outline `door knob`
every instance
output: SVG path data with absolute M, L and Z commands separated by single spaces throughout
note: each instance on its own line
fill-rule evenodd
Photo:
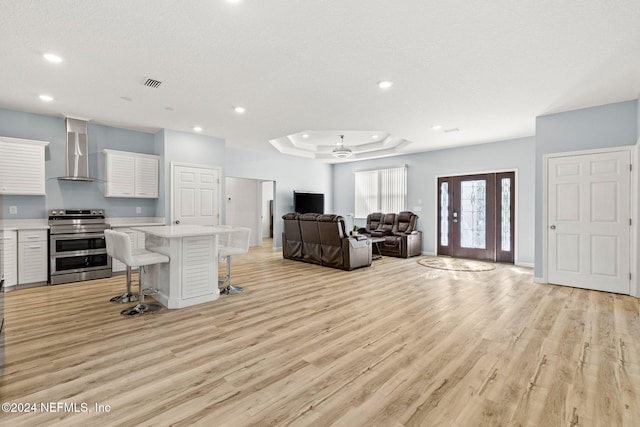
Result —
M 176 219 L 175 224 L 180 224 L 180 222 L 181 221 L 177 220 Z
M 551 225 L 550 228 L 550 229 L 555 230 L 556 228 L 556 226 L 555 225 Z

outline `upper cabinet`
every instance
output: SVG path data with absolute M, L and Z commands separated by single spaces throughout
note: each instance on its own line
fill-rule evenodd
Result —
M 106 186 L 105 197 L 158 198 L 158 184 L 159 156 L 130 152 L 110 150 L 104 149 L 106 168 Z
M 0 137 L 0 194 L 21 195 L 45 195 L 45 158 L 44 151 L 49 142 L 5 137 Z

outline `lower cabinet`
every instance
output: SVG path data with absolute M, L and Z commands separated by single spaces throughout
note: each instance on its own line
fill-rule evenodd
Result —
M 47 256 L 48 252 L 47 243 L 47 230 L 18 230 L 18 285 L 27 284 L 38 283 L 47 281 Z
M 17 231 L 13 230 L 4 230 L 0 232 L 0 267 L 1 275 L 0 279 L 4 278 L 4 285 L 6 288 L 17 285 L 18 273 L 17 265 L 18 253 Z

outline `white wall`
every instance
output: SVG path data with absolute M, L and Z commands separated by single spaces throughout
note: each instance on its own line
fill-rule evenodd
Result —
M 276 197 L 274 205 L 274 248 L 281 248 L 283 226 L 282 215 L 293 210 L 293 190 L 302 190 L 325 193 L 325 212 L 332 212 L 332 169 L 331 165 L 278 153 L 258 152 L 227 148 L 225 167 L 228 175 L 236 177 L 275 181 L 275 187 Z
M 154 135 L 155 143 L 155 153 L 163 157 L 160 175 L 160 197 L 158 201 L 158 216 L 164 216 L 167 222 L 170 222 L 171 212 L 170 196 L 171 182 L 171 162 L 177 162 L 195 165 L 221 168 L 221 182 L 224 182 L 225 144 L 223 139 L 164 129 Z M 225 221 L 224 204 L 221 204 L 221 224 Z M 222 191 L 220 203 L 224 198 L 224 185 Z
M 225 182 L 225 199 L 224 204 L 226 211 L 226 224 L 233 226 L 241 226 L 251 228 L 251 235 L 250 246 L 261 246 L 261 215 L 262 211 L 260 202 L 262 191 L 262 182 L 257 180 L 241 178 L 226 177 Z
M 419 215 L 418 225 L 423 234 L 423 252 L 432 254 L 436 253 L 437 213 L 437 177 L 482 172 L 516 170 L 516 265 L 534 266 L 534 196 L 535 138 L 530 137 L 499 142 L 399 156 L 390 158 L 345 163 L 334 165 L 334 213 L 345 216 L 354 211 L 355 198 L 354 187 L 354 171 L 373 168 L 398 166 L 404 164 L 408 166 L 408 189 L 407 210 L 413 211 Z M 364 226 L 364 219 L 356 219 L 356 224 Z
M 640 116 L 638 99 L 624 102 L 536 117 L 536 185 L 535 226 L 536 230 L 535 255 L 535 279 L 542 282 L 547 278 L 544 269 L 544 258 L 546 254 L 546 249 L 543 244 L 543 236 L 546 231 L 543 227 L 544 211 L 543 195 L 544 173 L 543 156 L 546 154 L 625 146 L 633 146 L 637 141 L 639 129 L 638 121 Z

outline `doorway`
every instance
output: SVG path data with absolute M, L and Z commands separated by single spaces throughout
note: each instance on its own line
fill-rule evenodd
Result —
M 263 246 L 264 242 L 273 237 L 273 219 L 274 213 L 272 208 L 275 192 L 275 181 L 245 178 L 227 177 L 225 181 L 225 193 L 226 225 L 235 226 L 242 226 L 251 228 L 251 235 L 250 246 Z
M 514 263 L 515 221 L 515 172 L 503 172 L 438 178 L 438 238 L 437 251 L 438 255 L 510 263 Z

